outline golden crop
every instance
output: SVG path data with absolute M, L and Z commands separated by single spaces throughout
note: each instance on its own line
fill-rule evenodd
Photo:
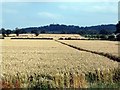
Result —
M 19 34 L 19 36 L 16 36 L 16 34 L 12 34 L 8 35 L 11 36 L 8 38 L 51 38 L 55 39 L 64 38 L 69 38 L 80 39 L 85 38 L 77 34 L 40 34 L 37 36 L 34 35 L 36 34 Z M 2 36 L 1 33 L 0 36 Z M 6 37 L 5 36 L 5 38 L 6 38 Z
M 97 70 L 98 75 L 100 71 L 111 70 L 118 67 L 118 62 L 114 61 L 111 60 L 103 56 L 98 55 L 87 52 L 77 50 L 73 48 L 64 45 L 60 43 L 53 40 L 18 40 L 4 39 L 6 40 L 1 40 L 2 43 L 0 47 L 2 47 L 1 52 L 2 56 L 2 60 L 1 64 L 2 68 L 2 73 L 3 87 L 30 87 L 34 86 L 36 83 L 41 82 L 45 84 L 46 86 L 46 83 L 52 86 L 49 87 L 87 87 L 87 82 L 85 78 L 85 74 L 89 72 L 93 73 Z M 93 44 L 92 40 L 89 44 L 84 43 L 88 41 L 64 41 L 64 42 L 72 44 L 81 46 L 81 47 L 89 49 L 98 50 L 100 49 L 98 49 L 101 45 L 106 46 L 109 48 L 108 45 L 111 44 L 110 46 L 111 48 L 113 43 L 113 47 L 115 47 L 114 43 L 106 42 L 103 43 L 98 41 L 95 47 L 95 42 L 94 41 L 94 47 L 93 47 L 89 45 L 93 45 Z M 95 77 L 97 77 L 101 79 L 100 77 L 102 77 L 99 75 Z M 9 83 L 14 83 L 15 86 L 11 84 Z M 108 77 L 109 71 L 106 77 Z M 99 50 L 104 50 L 103 48 Z M 98 43 L 100 44 L 98 47 Z M 111 53 L 113 53 L 112 49 Z M 110 51 L 111 50 L 107 49 L 108 50 Z M 39 79 L 36 78 L 40 77 L 39 78 Z M 29 84 L 28 82 L 29 79 Z
M 91 71 L 95 68 L 101 68 L 99 69 L 108 68 L 113 68 L 118 66 L 118 63 L 110 60 L 109 59 L 102 56 L 97 55 L 81 51 L 78 51 L 74 49 L 67 46 L 65 46 L 57 42 L 50 40 L 52 41 L 44 40 L 45 41 L 39 40 L 10 40 L 8 41 L 3 41 L 2 48 L 2 57 L 3 73 L 11 73 L 13 74 L 17 72 L 30 73 L 41 73 L 41 72 L 45 73 L 56 71 L 57 73 L 57 70 L 65 70 L 63 69 L 71 70 L 73 69 L 81 71 Z
M 120 43 L 116 41 L 107 41 L 93 40 L 62 40 L 62 42 L 64 42 L 68 44 L 72 45 L 85 49 L 93 51 L 102 52 L 109 53 L 116 56 L 119 56 L 119 50 L 118 52 L 119 45 Z

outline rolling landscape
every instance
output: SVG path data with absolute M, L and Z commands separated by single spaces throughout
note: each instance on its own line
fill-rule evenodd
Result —
M 0 88 L 4 89 L 8 88 L 12 89 L 15 88 L 20 89 L 18 88 L 35 89 L 39 88 L 40 90 L 59 89 L 71 89 L 94 88 L 107 88 L 120 89 L 120 54 L 119 50 L 120 44 L 120 21 L 117 21 L 117 23 L 111 24 L 102 24 L 85 26 L 73 24 L 51 24 L 45 25 L 42 22 L 49 23 L 49 20 L 55 21 L 54 19 L 58 20 L 59 16 L 57 13 L 57 18 L 51 14 L 41 12 L 40 15 L 42 21 L 40 26 L 32 26 L 32 24 L 26 27 L 24 25 L 25 23 L 26 25 L 31 22 L 29 22 L 26 24 L 25 21 L 18 25 L 15 20 L 14 24 L 12 21 L 9 25 L 9 17 L 8 22 L 4 23 L 0 30 L 0 41 L 1 71 Z M 34 3 L 18 3 L 17 2 L 15 7 L 19 6 L 24 5 L 30 8 L 29 5 L 32 5 L 32 8 L 35 4 L 37 7 L 37 3 L 32 4 Z M 55 10 L 55 8 L 41 8 L 46 4 L 40 3 L 37 8 L 40 10 L 48 9 L 49 10 Z M 48 6 L 54 7 L 59 5 L 59 3 L 49 3 Z M 28 15 L 29 11 L 28 12 L 24 12 L 27 17 L 22 19 L 27 19 L 27 18 L 31 19 L 32 14 Z M 61 10 L 68 10 L 68 13 L 70 13 L 67 7 L 62 6 Z M 73 9 L 74 13 L 77 9 L 72 7 L 71 10 Z M 6 15 L 5 18 L 3 16 L 3 21 L 9 16 Z M 67 6 L 74 6 L 74 4 L 70 4 Z M 6 5 L 12 5 L 11 3 L 5 4 Z M 17 12 L 12 11 L 13 15 Z M 6 28 L 10 25 L 11 25 L 11 28 Z M 24 27 L 16 27 L 22 25 Z M 15 27 L 13 29 L 12 23 Z M 46 20 L 47 16 L 50 17 Z M 3 7 L 6 11 L 6 7 Z M 80 5 L 75 3 L 75 5 Z M 7 14 L 3 12 L 4 15 Z M 65 21 L 70 21 L 66 19 Z M 69 16 L 67 13 L 67 17 Z M 73 19 L 73 23 L 75 23 L 74 21 Z M 91 23 L 93 23 L 91 19 Z M 85 24 L 88 22 L 87 20 Z M 46 14 L 46 17 L 42 17 L 45 16 Z M 18 17 L 21 18 L 21 16 Z M 82 5 L 84 4 L 79 4 Z M 35 14 L 34 10 L 33 11 Z M 64 23 L 64 18 L 63 21 Z

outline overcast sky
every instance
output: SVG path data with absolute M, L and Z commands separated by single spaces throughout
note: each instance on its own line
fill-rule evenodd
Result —
M 0 17 L 2 20 L 2 25 L 1 27 L 8 29 L 13 29 L 17 27 L 19 28 L 30 27 L 42 26 L 52 24 L 63 24 L 70 25 L 87 26 L 105 24 L 116 24 L 118 20 L 118 2 L 2 2 L 2 18 L 0 15 Z

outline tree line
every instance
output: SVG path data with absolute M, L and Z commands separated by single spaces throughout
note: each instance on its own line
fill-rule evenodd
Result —
M 19 36 L 19 34 L 24 34 L 28 33 L 35 34 L 37 37 L 40 34 L 48 33 L 52 33 L 65 34 L 79 34 L 88 38 L 106 39 L 115 40 L 113 39 L 117 37 L 118 39 L 118 36 L 115 36 L 115 35 L 120 33 L 120 23 L 119 21 L 117 25 L 110 24 L 108 25 L 101 25 L 86 27 L 82 27 L 71 25 L 65 25 L 55 24 L 51 24 L 46 26 L 36 27 L 23 28 L 19 29 L 20 28 L 15 28 L 15 30 L 11 30 L 9 29 L 5 30 L 4 28 L 1 28 L 0 33 L 2 33 L 2 36 L 5 37 L 10 35 L 11 34 L 16 34 L 16 36 Z

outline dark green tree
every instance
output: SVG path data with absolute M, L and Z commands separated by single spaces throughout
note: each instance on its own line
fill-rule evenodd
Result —
M 62 29 L 61 34 L 65 34 L 65 31 L 63 30 Z
M 116 37 L 119 42 L 120 40 L 120 21 L 119 21 L 116 26 L 116 30 L 115 34 L 118 36 Z
M 113 40 L 111 41 L 115 40 L 115 36 L 114 35 L 110 35 L 109 37 L 108 35 L 108 40 Z
M 99 34 L 106 35 L 110 34 L 109 33 L 107 30 L 101 29 L 103 30 L 100 30 Z
M 117 35 L 117 40 L 120 41 L 120 34 Z
M 115 31 L 116 35 L 118 33 L 120 33 L 120 21 L 119 21 L 116 26 L 116 33 Z
M 19 36 L 20 32 L 21 31 L 17 28 L 15 28 L 15 32 L 16 36 Z
M 6 37 L 6 30 L 3 28 L 1 28 L 3 38 L 4 37 Z
M 12 31 L 8 29 L 7 31 L 6 29 L 6 35 L 9 36 L 10 35 Z
M 100 38 L 102 40 L 107 40 L 109 38 L 105 35 L 101 35 Z
M 36 35 L 34 36 L 38 36 L 39 34 L 38 30 L 33 30 L 30 32 Z
M 45 30 L 41 30 L 41 34 L 45 34 L 46 33 Z

